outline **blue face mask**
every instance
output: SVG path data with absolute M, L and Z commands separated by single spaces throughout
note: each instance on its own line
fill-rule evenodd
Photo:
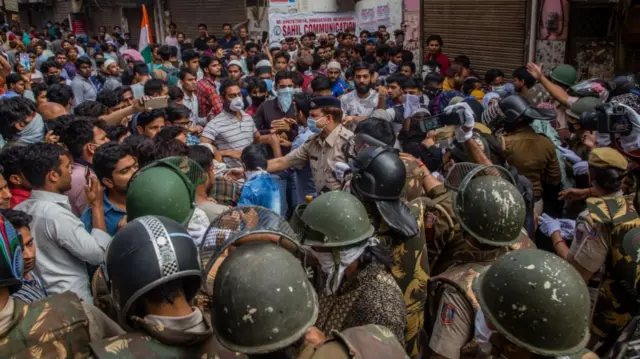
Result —
M 293 99 L 293 88 L 282 88 L 277 91 L 277 98 L 283 112 L 288 112 L 292 103 Z
M 42 142 L 44 137 L 45 127 L 42 116 L 37 113 L 34 118 L 19 134 L 20 141 L 26 143 L 35 143 Z
M 266 84 L 267 88 L 267 92 L 270 92 L 272 90 L 273 86 L 273 80 L 269 79 L 263 79 L 263 80 Z
M 322 131 L 322 129 L 317 127 L 317 121 L 311 118 L 308 118 L 307 121 L 307 126 L 309 130 L 310 131 L 314 133 L 321 133 Z

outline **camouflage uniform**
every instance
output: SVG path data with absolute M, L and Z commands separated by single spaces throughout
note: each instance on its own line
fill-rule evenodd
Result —
M 635 289 L 637 284 L 637 275 L 640 271 L 640 267 L 635 261 L 622 247 L 624 236 L 629 230 L 640 227 L 640 217 L 634 208 L 633 201 L 634 195 L 623 197 L 614 197 L 592 198 L 586 200 L 590 216 L 594 223 L 594 230 L 602 235 L 603 250 L 607 249 L 603 280 L 599 289 L 592 322 L 591 330 L 593 334 L 603 340 L 618 336 L 624 328 L 638 312 L 637 294 Z
M 391 331 L 387 328 L 376 325 L 365 325 L 365 326 L 349 328 L 341 332 L 335 331 L 331 333 L 332 340 L 326 342 L 318 347 L 308 346 L 304 347 L 297 359 L 349 359 L 353 358 L 362 359 L 387 358 L 401 359 L 400 358 L 408 359 L 403 347 Z
M 479 305 L 472 287 L 473 280 L 493 262 L 509 251 L 525 248 L 536 248 L 523 230 L 520 237 L 520 242 L 513 245 L 482 251 L 473 248 L 463 239 L 455 244 L 450 253 L 445 253 L 446 262 L 442 261 L 442 268 L 448 268 L 442 273 L 429 279 L 429 300 L 425 317 L 425 328 L 429 336 L 431 350 L 449 358 L 465 357 L 475 352 L 475 343 L 471 341 L 473 337 L 474 320 Z
M 96 323 L 103 318 L 87 309 L 76 295 L 70 292 L 51 296 L 39 301 L 27 304 L 18 300 L 10 299 L 4 311 L 13 307 L 12 317 L 7 326 L 0 329 L 0 358 L 80 358 L 87 357 L 90 352 L 89 343 L 93 340 L 99 340 L 104 337 L 125 333 L 114 323 Z
M 181 331 L 167 328 L 161 325 L 155 325 L 139 317 L 133 317 L 132 321 L 142 332 L 135 332 L 97 342 L 91 343 L 91 349 L 94 356 L 99 359 L 110 358 L 183 358 L 217 359 L 246 358 L 245 356 L 230 352 L 223 348 L 218 342 L 208 321 L 203 316 L 206 326 L 206 331 L 198 333 Z
M 640 353 L 640 331 L 638 330 L 640 325 L 640 316 L 634 317 L 623 331 L 610 351 L 604 358 L 610 359 L 637 358 Z

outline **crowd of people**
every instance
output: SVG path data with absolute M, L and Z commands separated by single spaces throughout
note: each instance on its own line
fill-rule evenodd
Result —
M 245 26 L 225 24 L 218 39 L 202 23 L 194 41 L 172 24 L 162 44 L 150 44 L 152 59 L 149 63 L 118 27 L 87 41 L 79 41 L 65 24 L 54 23 L 42 31 L 2 28 L 0 119 L 0 249 L 0 357 L 113 358 L 483 358 L 631 358 L 637 350 L 640 218 L 636 198 L 636 161 L 640 156 L 640 76 L 623 72 L 610 79 L 578 79 L 574 67 L 562 64 L 548 72 L 535 62 L 515 69 L 490 69 L 480 78 L 467 55 L 449 59 L 441 36 L 426 38 L 424 66 L 417 72 L 413 53 L 403 49 L 403 31 L 370 31 L 306 35 L 261 45 L 250 40 Z

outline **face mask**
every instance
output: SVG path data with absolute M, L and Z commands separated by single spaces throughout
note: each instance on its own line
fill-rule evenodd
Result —
M 389 71 L 391 74 L 395 73 L 398 69 L 398 65 L 397 65 L 391 61 L 388 62 Z
M 229 107 L 231 111 L 236 112 L 242 111 L 244 107 L 244 103 L 242 97 L 235 97 L 230 103 Z
M 317 125 L 317 120 L 310 118 L 308 118 L 307 121 L 307 125 L 309 130 L 314 133 L 320 133 L 322 132 L 322 128 L 318 128 Z
M 300 88 L 294 88 L 293 93 L 296 94 L 302 93 L 302 89 Z
M 432 100 L 436 97 L 442 93 L 442 89 L 437 88 L 433 89 L 432 88 L 428 88 L 424 90 L 424 93 Z
M 260 106 L 265 100 L 265 96 L 251 96 L 252 104 L 256 106 Z
M 293 88 L 282 88 L 277 91 L 277 98 L 282 110 L 286 113 L 289 109 L 292 103 L 293 99 Z
M 45 128 L 43 120 L 40 114 L 36 114 L 32 120 L 19 134 L 20 141 L 26 143 L 33 143 L 42 142 L 44 135 Z
M 270 92 L 272 90 L 273 86 L 273 80 L 269 79 L 262 79 L 264 80 L 261 80 L 265 82 L 267 87 L 267 91 Z
M 348 81 L 348 84 L 349 88 L 355 88 L 355 84 L 354 81 Z
M 377 240 L 372 239 L 359 246 L 343 250 L 333 249 L 338 253 L 339 261 L 334 260 L 334 252 L 317 252 L 310 248 L 307 248 L 317 259 L 321 267 L 322 272 L 327 275 L 327 280 L 325 284 L 325 292 L 328 296 L 337 292 L 344 276 L 344 272 L 348 266 L 356 261 L 364 252 L 367 247 L 371 245 L 377 245 Z

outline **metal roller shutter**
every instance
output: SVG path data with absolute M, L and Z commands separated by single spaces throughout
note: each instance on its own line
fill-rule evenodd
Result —
M 54 22 L 60 22 L 68 18 L 70 11 L 70 4 L 68 0 L 61 0 L 59 1 L 55 1 L 54 4 Z
M 184 32 L 188 38 L 194 39 L 198 37 L 198 24 L 203 23 L 207 25 L 210 34 L 215 35 L 218 39 L 222 34 L 222 24 L 226 23 L 235 24 L 245 21 L 247 17 L 246 0 L 168 0 L 168 10 L 172 21 L 177 25 L 178 31 Z
M 114 26 L 121 26 L 121 8 L 118 6 L 93 6 L 90 8 L 90 12 L 89 31 L 93 34 L 97 34 L 100 26 L 105 26 L 108 32 L 111 33 Z
M 482 78 L 488 69 L 495 68 L 502 70 L 509 77 L 513 69 L 524 65 L 525 61 L 526 33 L 526 0 L 424 0 L 423 4 L 424 42 L 431 34 L 437 34 L 442 37 L 444 42 L 443 51 L 452 61 L 457 55 L 467 55 L 471 61 L 471 66 Z

